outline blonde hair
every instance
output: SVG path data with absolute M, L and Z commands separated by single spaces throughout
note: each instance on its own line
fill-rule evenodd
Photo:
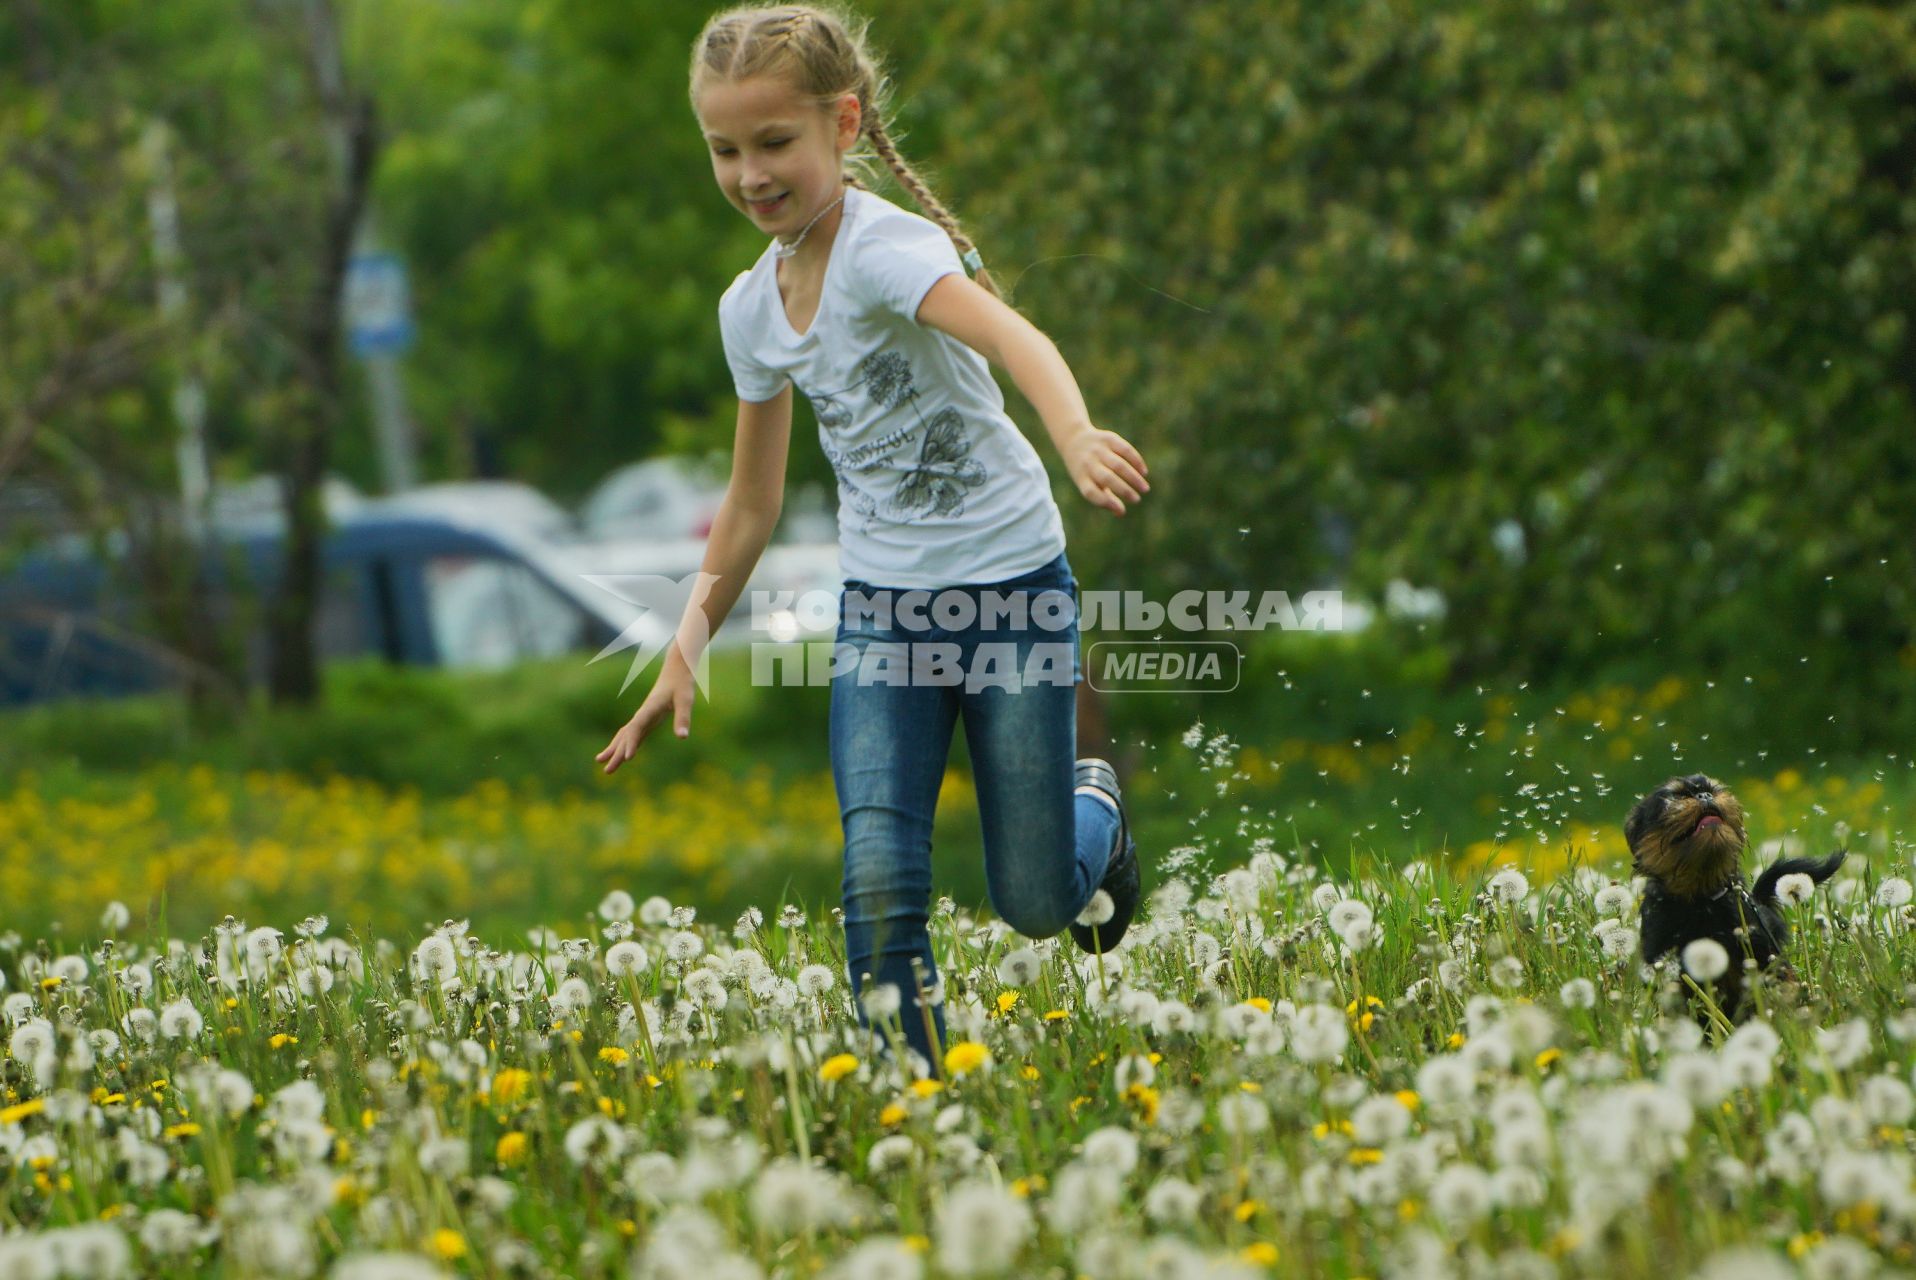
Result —
M 977 249 L 956 218 L 900 154 L 883 121 L 892 85 L 865 41 L 868 21 L 823 5 L 755 4 L 735 7 L 712 16 L 694 43 L 690 75 L 690 94 L 695 110 L 702 85 L 711 81 L 734 82 L 758 75 L 782 75 L 822 110 L 829 110 L 846 94 L 855 94 L 861 110 L 861 135 L 845 161 L 868 179 L 874 175 L 873 159 L 882 162 L 923 211 L 948 234 L 962 258 Z M 988 271 L 980 266 L 973 278 L 991 294 L 1003 297 Z M 846 183 L 868 191 L 873 188 L 853 174 L 847 174 Z

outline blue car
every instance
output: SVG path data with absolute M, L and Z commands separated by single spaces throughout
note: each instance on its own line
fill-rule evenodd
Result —
M 628 629 L 669 626 L 586 582 L 551 547 L 504 529 L 491 531 L 433 516 L 359 513 L 337 521 L 322 544 L 323 584 L 316 625 L 319 660 L 376 655 L 396 663 L 460 667 L 502 666 L 524 659 L 601 648 Z M 175 686 L 182 671 L 182 659 L 135 630 L 129 602 L 110 579 L 104 564 L 76 538 L 33 553 L 0 580 L 0 707 L 75 695 L 116 696 Z M 207 570 L 223 622 L 243 600 L 253 618 L 247 641 L 247 679 L 255 687 L 265 680 L 266 643 L 260 605 L 278 578 L 283 537 L 276 528 L 228 529 L 209 543 Z M 235 571 L 251 589 L 237 593 L 230 589 Z

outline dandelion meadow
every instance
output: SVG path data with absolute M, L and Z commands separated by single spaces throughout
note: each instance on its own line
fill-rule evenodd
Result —
M 1833 882 L 1791 897 L 1794 975 L 1755 982 L 1756 1014 L 1731 1027 L 1689 994 L 1728 960 L 1693 948 L 1650 969 L 1636 953 L 1637 883 L 1603 842 L 1516 840 L 1397 864 L 1363 856 L 1341 871 L 1263 831 L 1230 843 L 1205 834 L 1157 859 L 1145 914 L 1115 952 L 1097 959 L 940 899 L 932 920 L 950 1041 L 922 1075 L 860 1032 L 848 1001 L 839 919 L 785 907 L 715 921 L 638 883 L 603 888 L 593 909 L 530 928 L 457 915 L 434 927 L 367 935 L 324 917 L 229 917 L 190 937 L 136 926 L 116 900 L 78 942 L 0 935 L 6 1043 L 0 1065 L 0 1276 L 1055 1277 L 1889 1275 L 1916 1265 L 1916 976 L 1907 959 L 1915 914 L 1901 829 L 1835 820 L 1859 853 Z M 1194 724 L 1160 764 L 1193 794 L 1228 803 L 1251 774 L 1235 741 Z M 1755 816 L 1822 808 L 1827 786 L 1782 774 L 1744 784 Z M 1588 777 L 1512 791 L 1529 806 L 1575 801 Z M 870 1010 L 893 1038 L 911 1007 Z

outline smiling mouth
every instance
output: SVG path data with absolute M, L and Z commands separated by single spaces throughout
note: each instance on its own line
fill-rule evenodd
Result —
M 747 200 L 748 205 L 754 212 L 762 214 L 774 212 L 782 203 L 786 197 L 784 193 L 768 201 Z

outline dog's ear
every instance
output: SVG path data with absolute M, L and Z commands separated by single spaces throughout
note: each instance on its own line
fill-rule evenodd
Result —
M 1645 833 L 1654 822 L 1667 803 L 1667 796 L 1664 788 L 1658 788 L 1642 797 L 1627 815 L 1623 829 L 1627 845 L 1634 854 Z

